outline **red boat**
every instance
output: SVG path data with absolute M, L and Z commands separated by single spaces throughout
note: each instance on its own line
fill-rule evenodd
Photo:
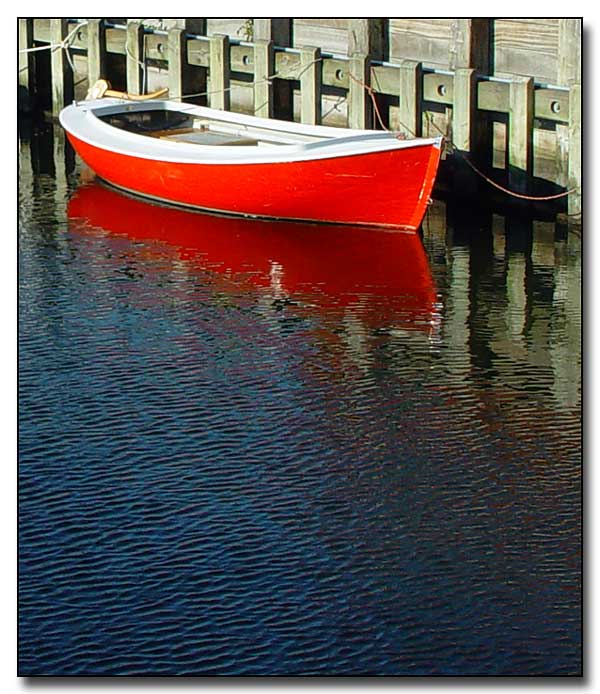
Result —
M 261 118 L 160 99 L 135 102 L 126 99 L 104 98 L 73 103 L 62 111 L 59 118 L 76 152 L 98 176 L 115 186 L 136 194 L 171 203 L 212 211 L 254 217 L 378 226 L 415 230 L 419 227 L 432 191 L 440 157 L 442 138 L 400 139 L 391 132 L 343 129 L 321 126 L 312 126 Z
M 390 327 L 432 334 L 438 322 L 437 293 L 426 254 L 419 235 L 361 227 L 324 226 L 308 223 L 250 220 L 227 216 L 210 215 L 149 203 L 126 195 L 95 182 L 81 185 L 69 202 L 68 211 L 71 234 L 101 234 L 109 242 L 106 232 L 146 243 L 144 253 L 167 258 L 174 253 L 178 262 L 183 261 L 190 272 L 209 272 L 225 291 L 243 289 L 263 291 L 272 299 L 299 301 L 309 311 L 323 312 L 333 316 L 351 311 L 372 328 Z

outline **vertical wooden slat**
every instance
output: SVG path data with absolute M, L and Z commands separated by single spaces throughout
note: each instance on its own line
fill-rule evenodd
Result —
M 569 86 L 569 121 L 567 125 L 557 124 L 556 128 L 557 142 L 557 155 L 558 183 L 568 188 L 580 188 L 581 184 L 581 96 L 582 24 L 581 19 L 559 19 L 559 36 L 558 73 L 557 78 L 559 85 Z M 568 214 L 579 214 L 581 210 L 581 190 L 575 193 L 570 194 L 568 200 Z
M 452 121 L 453 143 L 459 150 L 471 152 L 473 148 L 473 127 L 476 115 L 475 70 L 471 68 L 456 68 L 454 76 L 454 91 L 452 115 Z
M 271 18 L 269 19 L 255 19 L 253 25 L 254 41 L 271 41 L 274 46 L 281 47 L 291 47 L 293 42 L 293 20 L 288 18 Z M 272 96 L 273 102 L 272 111 L 273 117 L 286 120 L 293 120 L 293 95 L 292 84 L 286 80 L 275 79 L 272 86 Z
M 474 68 L 483 74 L 490 73 L 490 54 L 491 20 L 483 18 L 468 19 L 463 17 L 452 21 L 452 35 L 450 45 L 449 66 L 452 71 L 458 68 Z
M 566 86 L 572 81 L 577 83 L 581 83 L 581 56 L 582 24 L 581 19 L 559 19 L 558 22 L 558 83 L 562 85 Z
M 230 60 L 229 37 L 226 35 L 214 34 L 210 40 L 210 106 L 217 109 L 226 110 L 230 110 Z
M 268 118 L 273 117 L 273 86 L 271 77 L 274 72 L 274 55 L 273 42 L 270 40 L 256 40 L 254 43 L 254 112 L 256 116 Z
M 182 29 L 177 28 L 173 28 L 168 31 L 168 60 L 169 98 L 178 101 L 182 101 L 185 94 L 184 78 L 187 55 L 185 33 Z
M 137 21 L 128 21 L 126 33 L 126 71 L 127 91 L 132 94 L 142 94 L 144 71 L 143 67 L 144 49 L 144 32 L 143 25 Z
M 301 122 L 314 125 L 320 124 L 321 120 L 321 108 L 322 98 L 321 94 L 322 84 L 322 64 L 320 48 L 312 47 L 305 47 L 301 49 L 301 74 L 300 78 L 301 94 Z
M 400 130 L 410 137 L 418 137 L 421 135 L 422 125 L 421 102 L 422 96 L 422 63 L 410 60 L 401 60 L 400 65 L 399 105 L 398 112 L 398 123 Z
M 477 110 L 477 74 L 489 74 L 490 66 L 490 56 L 491 20 L 483 18 L 470 19 L 460 18 L 453 21 L 449 61 L 450 69 L 454 70 L 454 92 L 452 112 L 452 139 L 458 149 L 469 153 L 470 158 L 481 163 L 490 163 L 492 150 L 491 127 L 486 116 Z
M 513 76 L 510 84 L 509 97 L 510 104 L 509 111 L 509 136 L 508 149 L 509 181 L 518 189 L 524 190 L 527 185 L 527 179 L 533 175 L 533 127 L 534 105 L 534 82 L 532 77 Z
M 57 116 L 64 106 L 72 101 L 74 96 L 73 81 L 73 74 L 66 55 L 63 48 L 57 47 L 51 51 L 52 108 L 52 112 L 53 116 Z M 68 21 L 64 18 L 50 20 L 50 37 L 51 43 L 55 45 L 61 44 L 68 34 Z
M 88 81 L 90 88 L 98 79 L 106 77 L 105 73 L 106 69 L 106 49 L 105 24 L 102 19 L 93 19 L 88 20 L 87 31 L 87 61 Z
M 350 128 L 357 128 L 362 129 L 370 127 L 371 122 L 372 106 L 370 98 L 364 85 L 369 86 L 370 70 L 369 61 L 366 55 L 355 54 L 350 57 L 349 64 L 349 73 L 348 124 Z
M 255 19 L 253 23 L 254 40 L 263 41 L 273 41 L 274 44 L 280 47 L 286 47 L 291 46 L 293 29 L 292 20 L 285 18 L 272 18 L 270 19 Z
M 354 19 L 349 21 L 348 26 L 348 54 L 351 55 L 355 53 L 367 55 L 373 60 L 386 60 L 388 51 L 388 20 L 380 18 L 373 19 Z
M 568 170 L 568 187 L 578 189 L 573 193 L 568 196 L 568 214 L 573 215 L 580 214 L 582 210 L 581 179 L 581 169 L 582 165 L 581 144 L 581 84 L 573 82 L 570 84 L 569 101 L 569 147 Z
M 370 72 L 370 62 L 374 60 L 381 61 L 387 59 L 389 52 L 389 33 L 388 20 L 381 18 L 372 18 L 368 19 L 354 19 L 348 21 L 348 55 L 362 55 L 367 57 L 367 72 Z M 366 127 L 380 127 L 379 119 L 373 120 L 373 98 L 365 92 L 368 102 L 365 107 L 365 117 Z M 390 122 L 384 99 L 381 95 L 374 94 L 378 112 L 383 120 Z M 370 80 L 366 78 L 364 82 L 370 85 Z
M 19 85 L 25 88 L 29 96 L 31 96 L 34 88 L 34 53 L 24 51 L 33 47 L 33 19 L 18 18 L 18 45 L 19 51 L 23 50 L 24 52 L 19 52 L 18 70 L 19 68 L 18 81 Z

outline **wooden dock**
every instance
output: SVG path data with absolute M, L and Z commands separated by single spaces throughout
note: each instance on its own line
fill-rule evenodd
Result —
M 581 216 L 581 59 L 582 19 L 290 19 L 286 18 L 224 20 L 199 18 L 174 20 L 19 18 L 19 90 L 30 107 L 51 111 L 55 117 L 64 105 L 84 96 L 90 84 L 104 76 L 117 88 L 136 94 L 168 85 L 171 99 L 188 100 L 218 108 L 247 111 L 261 116 L 362 128 L 390 128 L 411 136 L 444 134 L 453 145 L 446 162 L 459 177 L 462 168 L 477 169 L 504 187 L 525 197 L 568 193 L 566 210 L 573 221 Z

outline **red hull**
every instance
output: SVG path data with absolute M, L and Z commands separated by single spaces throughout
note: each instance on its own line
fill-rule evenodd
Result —
M 209 210 L 260 217 L 380 226 L 416 230 L 420 224 L 430 197 L 440 157 L 440 148 L 434 145 L 424 145 L 380 152 L 294 162 L 238 164 L 201 164 L 150 160 L 111 151 L 91 145 L 68 133 L 72 145 L 80 156 L 100 177 L 117 186 L 142 195 L 170 202 Z

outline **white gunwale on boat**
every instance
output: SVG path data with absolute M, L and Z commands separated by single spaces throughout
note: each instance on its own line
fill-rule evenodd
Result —
M 141 102 L 107 98 L 92 101 L 76 102 L 61 112 L 60 121 L 65 129 L 87 144 L 116 153 L 151 160 L 178 163 L 217 164 L 251 164 L 295 162 L 342 157 L 428 145 L 441 147 L 442 137 L 401 140 L 390 132 L 335 128 L 326 126 L 316 126 L 266 119 L 233 112 L 226 112 L 201 106 L 159 99 Z M 102 121 L 103 117 L 117 114 L 162 110 L 180 112 L 192 117 L 235 127 L 237 133 L 260 137 L 259 130 L 267 140 L 277 140 L 276 146 L 247 147 L 227 144 L 212 145 L 169 140 L 128 131 Z

